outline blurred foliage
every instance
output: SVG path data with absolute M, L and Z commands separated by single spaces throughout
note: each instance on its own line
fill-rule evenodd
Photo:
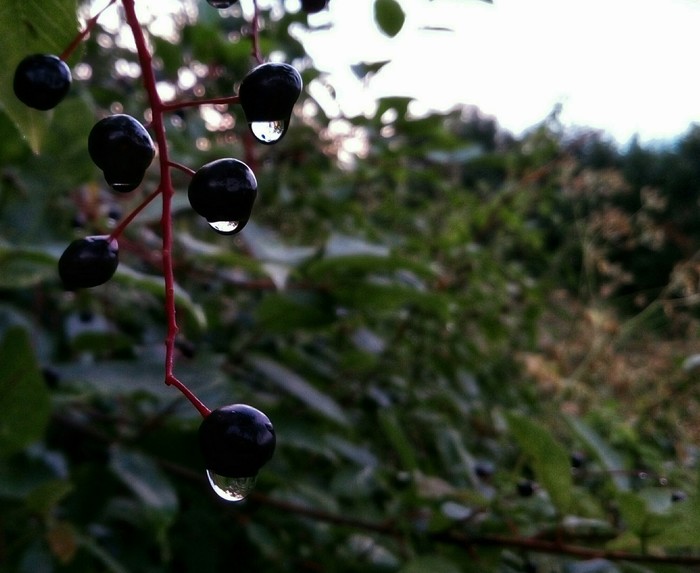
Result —
M 216 236 L 188 207 L 185 175 L 176 172 L 174 255 L 180 332 L 176 372 L 210 407 L 242 401 L 263 409 L 276 424 L 278 449 L 247 502 L 224 504 L 208 489 L 197 444 L 198 413 L 163 381 L 164 332 L 158 204 L 147 207 L 120 239 L 122 261 L 117 275 L 105 286 L 76 293 L 62 291 L 54 267 L 70 239 L 110 229 L 158 183 L 155 169 L 133 195 L 110 194 L 86 152 L 86 136 L 97 117 L 120 110 L 144 118 L 146 104 L 134 55 L 122 40 L 123 30 L 104 27 L 92 34 L 74 67 L 75 85 L 69 98 L 54 112 L 39 155 L 33 154 L 6 113 L 0 120 L 0 570 L 13 572 L 316 571 L 351 572 L 676 572 L 694 570 L 681 564 L 699 555 L 698 442 L 700 438 L 696 307 L 700 285 L 696 210 L 700 191 L 699 128 L 692 127 L 673 147 L 620 149 L 595 132 L 564 133 L 554 115 L 519 139 L 500 132 L 495 121 L 466 106 L 416 117 L 407 98 L 385 98 L 366 116 L 331 118 L 306 90 L 285 140 L 273 147 L 251 146 L 240 110 L 213 105 L 172 114 L 167 130 L 175 159 L 193 168 L 220 156 L 241 157 L 256 171 L 261 191 L 249 226 L 237 237 Z M 252 64 L 247 22 L 237 5 L 221 14 L 204 3 L 183 2 L 173 17 L 174 33 L 152 36 L 161 87 L 181 99 L 228 96 Z M 261 48 L 298 65 L 307 84 L 330 88 L 292 31 L 317 26 L 298 9 L 273 2 L 262 10 Z M 614 550 L 649 558 L 632 562 L 604 552 Z M 377 12 L 377 24 L 388 34 L 396 27 Z M 394 1 L 377 3 L 376 11 L 398 9 Z

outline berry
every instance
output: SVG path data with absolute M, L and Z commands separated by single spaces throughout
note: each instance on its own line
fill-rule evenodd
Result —
M 263 465 L 270 460 L 274 452 L 276 441 L 275 431 L 267 415 L 252 407 L 244 404 L 233 404 L 216 409 L 204 418 L 199 429 L 199 442 L 207 469 L 219 475 L 234 478 L 255 477 Z
M 587 461 L 587 457 L 586 457 L 585 453 L 578 451 L 572 453 L 570 457 L 571 465 L 572 469 L 579 469 L 583 468 Z
M 212 7 L 219 9 L 224 9 L 229 7 L 238 2 L 238 0 L 206 0 Z
M 328 4 L 328 0 L 302 0 L 301 3 L 302 10 L 307 13 L 315 13 L 319 12 L 325 8 Z
M 485 461 L 483 462 L 477 462 L 474 467 L 474 471 L 477 477 L 483 480 L 487 480 L 491 478 L 495 472 L 495 467 L 491 462 Z
M 222 234 L 234 234 L 240 232 L 246 224 L 250 216 L 257 193 L 257 181 L 251 169 L 244 162 L 231 158 L 226 158 L 213 161 L 201 167 L 191 179 L 188 189 L 188 198 L 193 209 L 207 220 L 212 228 Z
M 105 179 L 110 186 L 117 191 L 126 192 L 133 190 L 140 185 L 146 170 L 151 163 L 155 154 L 154 144 L 149 134 L 140 122 L 128 115 L 122 114 L 115 114 L 101 120 L 94 125 L 88 137 L 88 151 L 94 163 L 103 171 Z
M 19 100 L 29 107 L 44 111 L 56 107 L 64 98 L 68 92 L 72 81 L 70 70 L 65 62 L 56 56 L 48 54 L 35 54 L 26 57 L 19 63 L 15 71 L 13 82 L 14 93 Z
M 530 497 L 534 494 L 536 490 L 536 486 L 534 482 L 528 479 L 524 479 L 517 482 L 516 488 L 518 493 L 521 497 Z
M 66 289 L 71 290 L 82 288 L 88 288 L 100 285 L 108 281 L 114 274 L 118 265 L 118 242 L 106 235 L 100 236 L 90 236 L 75 240 L 65 249 L 58 262 L 59 275 Z
M 681 502 L 687 499 L 687 495 L 684 491 L 680 490 L 677 490 L 671 493 L 671 501 L 675 503 L 680 502 Z
M 299 72 L 292 66 L 282 63 L 265 63 L 251 70 L 244 78 L 239 89 L 240 102 L 251 130 L 258 140 L 266 144 L 273 144 L 280 140 L 286 132 L 294 105 L 301 93 L 303 83 Z

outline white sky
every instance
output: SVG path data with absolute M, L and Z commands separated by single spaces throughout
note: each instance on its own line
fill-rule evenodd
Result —
M 601 128 L 624 144 L 636 132 L 645 141 L 670 138 L 684 132 L 691 123 L 700 119 L 700 0 L 495 0 L 493 5 L 473 0 L 402 0 L 408 17 L 404 28 L 393 40 L 383 36 L 373 23 L 372 0 L 330 0 L 328 12 L 312 16 L 310 22 L 320 25 L 332 20 L 334 28 L 304 37 L 304 43 L 319 68 L 330 72 L 340 106 L 351 116 L 371 108 L 373 97 L 385 95 L 412 95 L 431 107 L 446 109 L 458 103 L 475 104 L 485 113 L 495 116 L 501 126 L 517 134 L 545 118 L 557 103 L 563 104 L 562 120 L 565 124 Z M 372 62 L 387 59 L 393 60 L 364 87 L 352 74 L 349 66 L 360 61 Z M 422 31 L 423 26 L 448 26 L 455 32 Z

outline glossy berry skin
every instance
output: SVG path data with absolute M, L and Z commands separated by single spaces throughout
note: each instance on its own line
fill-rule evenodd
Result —
M 208 4 L 215 8 L 220 9 L 224 9 L 229 7 L 238 2 L 238 0 L 207 0 Z
M 204 418 L 199 429 L 199 442 L 207 469 L 219 475 L 234 478 L 255 477 L 263 465 L 271 459 L 275 449 L 276 437 L 273 425 L 265 414 L 253 407 L 243 404 L 233 404 L 216 409 Z
M 250 71 L 242 81 L 239 90 L 240 102 L 248 122 L 265 122 L 284 121 L 288 123 L 293 107 L 300 95 L 303 85 L 301 77 L 298 71 L 290 65 L 285 63 L 264 63 Z
M 94 125 L 88 137 L 88 150 L 91 158 L 98 167 L 103 170 L 105 179 L 110 186 L 117 191 L 126 192 L 133 190 L 140 185 L 146 170 L 151 163 L 155 155 L 155 146 L 149 134 L 142 124 L 132 117 L 125 114 L 115 114 L 101 120 Z
M 55 55 L 45 54 L 34 54 L 24 58 L 18 65 L 15 71 L 13 82 L 14 93 L 19 100 L 29 107 L 44 111 L 54 108 L 62 101 L 68 92 L 72 81 L 71 73 L 66 63 Z
M 321 11 L 328 5 L 328 0 L 302 0 L 301 3 L 302 11 L 309 13 L 316 13 Z
M 106 283 L 114 274 L 118 265 L 118 244 L 115 239 L 111 239 L 106 235 L 97 235 L 74 240 L 65 250 L 59 259 L 58 266 L 59 275 L 65 288 L 69 290 L 94 287 Z
M 225 158 L 210 162 L 201 167 L 192 178 L 188 187 L 188 198 L 192 208 L 209 222 L 226 221 L 234 221 L 239 222 L 235 230 L 228 232 L 218 231 L 224 234 L 234 234 L 240 232 L 249 219 L 257 194 L 257 181 L 251 169 L 242 161 L 231 158 Z

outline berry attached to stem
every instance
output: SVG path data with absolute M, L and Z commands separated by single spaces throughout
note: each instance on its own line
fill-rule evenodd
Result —
M 225 499 L 232 501 L 240 501 L 250 492 L 260 468 L 271 459 L 275 449 L 276 437 L 273 425 L 265 414 L 253 407 L 243 404 L 233 404 L 216 409 L 204 418 L 199 429 L 199 440 L 209 480 L 216 493 Z
M 226 158 L 213 161 L 201 167 L 193 176 L 188 187 L 188 198 L 193 209 L 207 220 L 212 228 L 219 233 L 228 235 L 240 232 L 248 221 L 257 195 L 257 181 L 252 171 L 246 164 L 239 160 L 231 158 Z
M 263 144 L 275 144 L 286 134 L 294 105 L 301 94 L 303 83 L 299 72 L 289 64 L 281 63 L 266 63 L 258 66 L 249 72 L 242 81 L 239 91 L 240 102 L 253 135 Z
M 106 235 L 97 235 L 74 240 L 65 250 L 59 260 L 58 265 L 59 275 L 66 289 L 71 290 L 94 287 L 106 283 L 114 274 L 118 265 L 118 244 L 116 240 Z
M 101 120 L 94 125 L 89 135 L 88 142 L 88 151 L 94 163 L 104 172 L 105 180 L 115 190 L 121 192 L 128 192 L 139 186 L 155 155 L 155 146 L 149 134 L 140 122 L 127 114 L 115 114 Z
M 13 82 L 14 93 L 19 100 L 29 107 L 43 111 L 53 109 L 62 101 L 69 91 L 72 79 L 70 70 L 65 62 L 55 55 L 45 54 L 34 54 L 26 57 L 19 63 L 15 71 Z

